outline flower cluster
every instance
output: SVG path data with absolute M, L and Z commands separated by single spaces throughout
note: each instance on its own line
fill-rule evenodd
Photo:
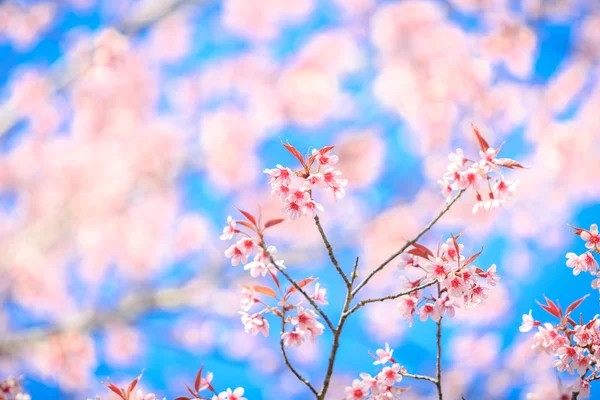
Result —
M 519 329 L 522 332 L 528 332 L 535 327 L 539 330 L 535 333 L 533 348 L 537 351 L 557 356 L 552 365 L 560 372 L 576 373 L 578 377 L 575 383 L 568 388 L 570 392 L 578 394 L 574 398 L 581 398 L 590 396 L 590 382 L 600 379 L 600 370 L 598 366 L 600 359 L 600 321 L 597 315 L 585 324 L 581 315 L 577 323 L 571 316 L 574 310 L 586 299 L 587 295 L 572 303 L 564 310 L 556 303 L 545 297 L 546 303 L 540 305 L 543 309 L 559 320 L 556 324 L 538 321 L 533 318 L 532 311 L 522 316 L 522 323 Z M 567 260 L 566 265 L 573 270 L 573 274 L 577 275 L 581 272 L 589 272 L 592 276 L 597 276 L 598 264 L 594 258 L 593 251 L 600 253 L 600 238 L 597 225 L 593 224 L 589 230 L 574 227 L 574 233 L 582 238 L 586 243 L 587 252 L 580 255 L 570 252 L 566 254 Z M 600 279 L 596 278 L 592 283 L 592 287 L 598 289 Z
M 570 252 L 566 254 L 567 260 L 566 264 L 568 267 L 573 269 L 573 274 L 578 275 L 582 272 L 588 272 L 593 276 L 597 278 L 592 281 L 591 286 L 595 289 L 600 289 L 600 278 L 598 278 L 598 263 L 594 257 L 594 252 L 600 254 L 600 235 L 597 224 L 592 224 L 589 230 L 587 230 L 580 228 L 574 228 L 574 233 L 579 236 L 586 242 L 585 246 L 588 250 L 580 255 Z
M 345 400 L 382 400 L 395 399 L 400 394 L 408 389 L 395 386 L 398 383 L 402 381 L 403 376 L 407 373 L 405 368 L 396 362 L 392 356 L 394 350 L 389 348 L 389 346 L 386 342 L 385 349 L 378 349 L 376 352 L 374 365 L 381 365 L 380 371 L 373 376 L 367 373 L 360 373 L 361 380 L 355 379 L 351 386 L 345 387 Z
M 31 400 L 30 395 L 26 393 L 22 387 L 20 379 L 13 377 L 9 377 L 0 382 L 0 400 Z
M 292 220 L 301 216 L 315 217 L 317 210 L 324 211 L 323 206 L 314 200 L 312 191 L 316 188 L 324 189 L 332 193 L 337 200 L 345 196 L 345 191 L 348 181 L 341 177 L 342 173 L 333 167 L 338 161 L 338 157 L 330 153 L 334 146 L 328 146 L 319 150 L 313 149 L 311 157 L 304 157 L 292 146 L 288 144 L 282 145 L 299 160 L 302 166 L 299 170 L 294 170 L 278 165 L 273 169 L 265 169 L 264 173 L 268 174 L 273 196 L 278 194 L 282 199 L 284 204 L 283 211 L 289 213 Z
M 442 180 L 438 181 L 443 195 L 450 200 L 454 191 L 465 190 L 471 186 L 475 191 L 477 201 L 472 210 L 474 214 L 480 209 L 488 210 L 500 207 L 515 193 L 518 181 L 506 181 L 500 171 L 500 167 L 512 169 L 524 167 L 510 158 L 498 158 L 502 145 L 497 148 L 491 148 L 476 128 L 472 126 L 481 148 L 479 161 L 472 161 L 465 157 L 462 149 L 458 148 L 455 153 L 451 153 L 448 157 L 450 161 Z M 482 195 L 487 189 L 487 199 Z
M 139 376 L 132 380 L 126 389 L 120 388 L 116 385 L 108 380 L 108 383 L 102 383 L 122 400 L 161 400 L 155 393 L 150 393 L 144 394 L 142 390 L 138 390 L 134 396 L 134 392 L 135 388 L 141 379 L 143 372 Z M 96 396 L 94 400 L 101 400 L 100 396 Z M 166 397 L 162 399 L 166 400 Z
M 192 397 L 184 396 L 177 397 L 175 400 L 248 400 L 243 396 L 245 391 L 241 386 L 233 390 L 229 387 L 226 391 L 222 391 L 218 393 L 212 385 L 212 381 L 214 376 L 213 373 L 209 372 L 203 377 L 203 371 L 204 367 L 201 367 L 198 372 L 195 379 L 194 384 L 190 386 L 186 385 L 188 391 Z M 200 392 L 208 391 L 210 394 L 207 396 Z
M 467 310 L 475 307 L 486 299 L 489 288 L 482 285 L 484 280 L 489 286 L 495 286 L 499 278 L 496 272 L 496 264 L 492 265 L 485 271 L 472 264 L 481 253 L 477 253 L 467 258 L 462 253 L 464 246 L 457 242 L 458 236 L 453 236 L 444 243 L 439 246 L 435 255 L 426 247 L 416 243 L 407 253 L 401 255 L 401 261 L 398 267 L 404 270 L 413 269 L 421 274 L 420 278 L 413 281 L 406 279 L 405 286 L 406 294 L 400 297 L 398 304 L 401 314 L 412 323 L 415 312 L 421 321 L 425 321 L 429 318 L 438 322 L 443 315 L 454 317 L 456 308 L 460 308 L 462 304 Z M 437 284 L 437 292 L 429 295 L 424 294 L 424 289 Z
M 260 333 L 265 337 L 269 335 L 270 324 L 264 315 L 271 313 L 280 317 L 284 326 L 289 322 L 294 327 L 289 331 L 283 333 L 281 338 L 285 346 L 299 346 L 307 339 L 313 340 L 324 332 L 324 325 L 318 321 L 319 317 L 314 311 L 303 306 L 301 302 L 291 303 L 291 296 L 298 291 L 295 286 L 290 286 L 287 290 L 283 290 L 276 273 L 286 268 L 282 260 L 275 260 L 276 248 L 265 244 L 263 240 L 264 230 L 283 222 L 283 219 L 272 219 L 261 225 L 261 218 L 256 218 L 250 213 L 240 210 L 246 220 L 235 221 L 229 216 L 220 239 L 225 240 L 231 240 L 237 233 L 243 237 L 225 251 L 225 256 L 230 258 L 233 266 L 243 263 L 253 278 L 264 277 L 268 275 L 274 287 L 259 285 L 246 285 L 241 288 L 241 319 L 245 332 L 254 336 Z M 326 290 L 317 283 L 310 299 L 316 303 L 327 304 Z M 302 289 L 315 281 L 315 278 L 307 278 L 298 282 L 298 286 Z M 250 314 L 250 310 L 258 303 L 263 309 Z M 269 305 L 265 300 L 269 297 L 277 300 L 276 305 Z M 296 315 L 286 316 L 290 311 L 295 311 Z M 248 262 L 249 257 L 255 253 L 253 261 Z

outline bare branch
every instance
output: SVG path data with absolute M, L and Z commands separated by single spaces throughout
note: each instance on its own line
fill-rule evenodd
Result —
M 334 254 L 333 249 L 324 231 L 320 222 L 318 215 L 315 215 L 314 219 L 318 229 L 329 255 L 331 261 L 338 273 L 343 279 L 347 287 L 350 287 L 351 284 L 347 277 L 344 273 L 339 264 Z
M 457 194 L 435 218 L 413 239 L 409 241 L 399 250 L 391 256 L 378 267 L 375 269 L 353 290 L 352 295 L 355 296 L 362 287 L 364 287 L 373 276 L 386 267 L 387 263 L 388 264 L 401 254 L 409 247 L 416 242 L 436 224 L 439 220 L 455 203 L 459 199 L 466 189 L 461 189 Z
M 402 376 L 418 380 L 425 380 L 433 383 L 436 384 L 436 379 L 432 377 L 424 375 L 413 374 L 407 373 L 402 373 Z
M 382 302 L 388 300 L 396 299 L 402 297 L 431 286 L 435 284 L 438 281 L 434 280 L 421 285 L 410 289 L 406 291 L 391 295 L 379 298 L 369 299 L 363 300 L 356 304 L 353 308 L 346 312 L 347 316 L 355 312 L 360 308 L 368 304 L 376 302 Z

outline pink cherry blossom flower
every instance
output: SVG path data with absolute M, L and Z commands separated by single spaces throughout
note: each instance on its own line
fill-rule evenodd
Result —
M 245 263 L 247 262 L 247 255 L 244 254 L 240 249 L 237 244 L 232 244 L 224 253 L 227 258 L 231 258 L 232 267 L 233 266 L 237 266 L 240 262 Z
M 292 220 L 294 220 L 302 216 L 303 212 L 303 204 L 295 201 L 290 201 L 286 200 L 283 211 L 289 213 Z
M 493 195 L 500 200 L 506 200 L 512 197 L 516 191 L 516 187 L 520 181 L 505 181 L 502 175 L 496 182 L 492 190 Z
M 304 340 L 305 333 L 303 331 L 299 331 L 296 327 L 290 331 L 282 334 L 282 338 L 286 347 L 289 347 L 294 346 L 299 347 L 303 344 Z
M 496 264 L 492 264 L 488 269 L 485 274 L 485 275 L 488 285 L 492 286 L 496 286 L 497 283 L 500 279 L 496 272 L 497 268 Z
M 532 310 L 530 310 L 529 314 L 523 314 L 522 318 L 522 322 L 519 328 L 519 331 L 525 333 L 523 332 L 528 332 L 535 326 L 539 325 L 539 322 L 535 321 L 532 317 Z
M 227 225 L 223 230 L 223 234 L 218 237 L 222 240 L 228 240 L 232 239 L 235 233 L 236 225 L 236 221 L 230 216 L 228 216 L 227 221 Z
M 464 294 L 467 289 L 467 286 L 462 278 L 457 276 L 451 273 L 446 280 L 445 278 L 442 282 L 442 286 L 448 290 L 448 294 L 453 297 L 460 297 Z
M 243 287 L 242 290 L 242 297 L 240 303 L 242 310 L 247 311 L 259 300 L 255 297 L 255 292 L 253 288 L 251 287 Z
M 324 210 L 323 206 L 319 203 L 318 203 L 311 198 L 304 202 L 304 204 L 302 207 L 302 214 L 308 216 L 315 218 L 314 217 L 316 214 L 317 210 L 321 211 L 325 211 Z
M 455 314 L 455 309 L 459 307 L 455 300 L 451 299 L 445 291 L 436 301 L 436 306 L 441 317 L 445 314 L 452 318 Z
M 269 325 L 268 321 L 257 313 L 250 315 L 244 312 L 238 312 L 242 315 L 241 320 L 244 325 L 245 332 L 255 336 L 259 333 L 262 333 L 265 338 L 269 335 Z
M 273 186 L 287 185 L 289 186 L 291 182 L 291 177 L 292 173 L 290 169 L 282 166 L 278 164 L 275 169 L 265 169 L 263 172 L 269 175 L 269 183 Z
M 236 245 L 242 253 L 246 258 L 254 251 L 258 248 L 257 243 L 256 245 L 256 240 L 252 238 L 244 238 L 239 241 L 238 241 Z
M 416 311 L 416 307 L 419 299 L 413 296 L 409 295 L 401 297 L 398 303 L 398 307 L 401 315 L 405 318 L 409 319 L 410 326 L 412 325 L 413 319 L 413 313 Z
M 141 390 L 138 390 L 136 396 L 136 400 L 157 400 L 157 396 L 153 393 L 149 393 L 145 395 L 143 393 Z
M 206 376 L 202 376 L 200 381 L 200 385 L 198 391 L 199 392 L 206 390 L 213 390 L 211 383 L 213 379 L 214 375 L 212 372 L 207 372 Z
M 400 374 L 401 366 L 396 363 L 389 367 L 384 367 L 382 371 L 378 375 L 378 379 L 385 385 L 389 386 L 393 386 L 396 382 L 400 382 L 402 379 L 402 375 Z
M 315 156 L 315 160 L 319 163 L 318 164 L 322 166 L 327 165 L 332 165 L 336 164 L 339 160 L 338 156 L 336 155 L 331 154 L 331 150 L 324 153 L 322 153 L 315 149 L 312 150 L 312 155 Z
M 567 260 L 566 264 L 569 268 L 573 268 L 573 275 L 578 275 L 583 271 L 587 271 L 587 268 L 585 264 L 583 259 L 578 255 L 574 253 L 570 252 L 566 254 Z
M 398 264 L 398 268 L 402 270 L 402 269 L 406 269 L 412 267 L 418 267 L 419 265 L 419 257 L 408 253 L 403 253 L 398 257 L 400 258 L 400 262 Z
M 323 305 L 327 305 L 328 303 L 326 296 L 326 290 L 325 288 L 321 288 L 319 283 L 315 283 L 315 290 L 313 296 L 312 295 L 313 300 L 318 303 Z
M 584 245 L 589 249 L 595 249 L 600 252 L 600 236 L 597 224 L 592 224 L 589 231 L 583 230 L 581 231 L 580 236 L 583 240 L 588 242 Z
M 239 387 L 232 391 L 229 387 L 226 392 L 221 392 L 218 396 L 218 400 L 248 400 L 244 397 L 242 397 L 244 394 L 244 389 L 240 387 Z
M 451 183 L 445 180 L 438 180 L 438 182 L 437 182 L 440 186 L 442 195 L 448 200 L 450 200 L 451 199 L 454 188 L 452 187 Z
M 390 348 L 388 343 L 385 343 L 385 349 L 380 349 L 376 350 L 377 359 L 374 363 L 373 361 L 373 365 L 382 365 L 392 360 L 392 358 L 394 350 Z
M 419 318 L 421 322 L 425 322 L 428 318 L 430 318 L 435 321 L 438 321 L 440 317 L 439 312 L 437 307 L 430 303 L 425 303 L 418 311 L 417 309 L 417 314 L 421 316 Z
M 368 395 L 368 390 L 365 386 L 364 383 L 357 379 L 355 379 L 351 386 L 345 388 L 345 393 L 346 395 L 345 400 L 365 400 Z
M 438 280 L 438 282 L 442 282 L 447 276 L 451 271 L 449 267 L 445 261 L 442 258 L 438 257 L 434 260 L 430 260 L 423 266 L 427 272 L 427 277 L 429 278 Z

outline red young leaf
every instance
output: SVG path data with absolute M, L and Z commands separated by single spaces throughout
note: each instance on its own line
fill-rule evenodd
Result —
M 239 220 L 235 222 L 253 231 L 255 231 L 255 229 L 253 225 L 246 221 L 241 221 Z
M 127 391 L 127 397 L 129 398 L 132 392 L 135 388 L 137 384 L 142 377 L 144 371 L 142 369 L 142 371 L 139 376 L 134 379 L 129 385 Z
M 283 218 L 278 218 L 276 219 L 272 219 L 266 222 L 264 226 L 265 229 L 279 224 L 286 220 Z
M 129 400 L 125 397 L 126 395 L 123 390 L 122 390 L 114 384 L 113 383 L 109 381 L 106 385 L 103 381 L 102 384 L 108 388 L 124 400 Z
M 581 228 L 579 228 L 569 225 L 574 231 L 573 234 L 574 232 L 574 234 L 579 236 L 582 232 L 586 232 L 586 230 Z
M 281 290 L 280 282 L 279 281 L 276 275 L 269 269 L 268 270 L 268 271 L 272 278 L 278 289 Z
M 451 235 L 456 253 L 456 254 L 458 261 L 458 265 L 460 268 L 460 257 L 459 244 L 458 246 L 457 239 L 459 237 L 455 237 L 454 235 Z
M 239 211 L 255 226 L 257 226 L 257 223 L 255 217 L 251 214 L 245 211 L 238 208 L 238 212 Z
M 464 261 L 463 266 L 466 266 L 470 264 L 476 260 L 481 254 L 483 251 L 483 246 L 482 249 L 477 253 L 473 255 L 466 260 Z
M 560 307 L 559 307 L 553 302 L 544 295 L 544 297 L 549 307 L 550 306 L 561 318 L 562 316 L 562 311 Z
M 473 130 L 476 137 L 483 152 L 486 152 L 490 146 L 489 145 L 486 141 L 481 135 L 479 131 L 475 125 L 471 124 Z
M 326 146 L 320 149 L 318 152 L 322 155 L 333 149 L 336 146 L 334 145 L 329 145 L 331 146 Z M 313 154 L 315 155 L 311 155 L 307 160 L 307 165 L 310 166 L 313 164 L 316 158 L 317 154 Z
M 571 324 L 572 327 L 575 327 L 576 326 L 576 322 L 572 319 L 569 317 L 568 317 L 567 321 L 570 325 Z
M 596 318 L 593 319 L 586 324 L 586 329 L 590 329 L 595 323 L 596 322 Z
M 412 243 L 413 249 L 409 250 L 408 253 L 419 256 L 423 258 L 428 259 L 429 257 L 433 257 L 433 253 L 426 247 L 415 242 L 416 243 Z
M 259 285 L 249 285 L 245 287 L 247 287 L 251 288 L 255 291 L 262 294 L 275 298 L 277 298 L 277 294 L 270 288 L 265 286 Z
M 197 392 L 199 391 L 202 375 L 203 370 L 203 366 L 201 366 L 196 376 L 194 384 L 194 387 Z
M 288 143 L 288 144 L 282 142 L 282 145 L 293 155 L 299 160 L 302 166 L 305 166 L 304 158 L 298 150 L 293 146 Z
M 189 397 L 183 396 L 181 396 L 174 399 L 175 400 L 193 400 Z
M 194 393 L 194 392 L 187 384 L 185 385 L 189 393 L 195 398 L 196 398 L 198 393 Z
M 509 158 L 498 158 L 495 160 L 496 164 L 497 164 L 506 168 L 511 169 L 522 168 L 526 168 L 523 166 L 518 162 Z
M 539 302 L 537 302 L 540 307 L 550 314 L 556 317 L 556 318 L 560 318 L 560 316 L 557 311 L 551 307 L 550 307 Z
M 298 286 L 301 288 L 303 288 L 308 285 L 317 280 L 319 278 L 315 278 L 311 277 L 309 278 L 305 278 L 298 282 Z M 295 286 L 291 286 L 287 291 L 286 295 L 290 295 L 296 291 L 298 291 L 297 290 Z
M 564 315 L 568 315 L 580 305 L 589 295 L 589 294 L 575 301 L 571 304 L 570 304 L 566 310 L 566 314 Z

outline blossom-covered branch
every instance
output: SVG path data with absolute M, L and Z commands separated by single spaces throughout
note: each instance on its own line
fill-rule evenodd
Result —
M 534 336 L 533 348 L 538 351 L 556 356 L 553 366 L 561 373 L 566 372 L 572 375 L 576 373 L 578 377 L 575 382 L 567 387 L 572 399 L 586 398 L 590 396 L 591 382 L 600 379 L 600 371 L 598 364 L 600 357 L 600 321 L 597 315 L 585 323 L 581 314 L 578 319 L 574 316 L 574 312 L 589 295 L 586 295 L 572 303 L 566 309 L 544 296 L 546 303 L 539 303 L 540 307 L 552 316 L 558 319 L 558 323 L 542 322 L 534 319 L 531 312 L 522 316 L 522 323 L 519 329 L 522 332 L 528 332 L 537 326 L 538 331 Z M 594 257 L 594 253 L 600 254 L 600 235 L 597 224 L 592 224 L 589 230 L 581 228 L 573 228 L 575 234 L 585 241 L 586 251 L 579 255 L 572 252 L 567 253 L 566 265 L 573 270 L 573 275 L 578 275 L 582 272 L 587 272 L 595 278 L 590 285 L 595 289 L 600 289 L 600 278 L 598 278 L 598 263 Z

